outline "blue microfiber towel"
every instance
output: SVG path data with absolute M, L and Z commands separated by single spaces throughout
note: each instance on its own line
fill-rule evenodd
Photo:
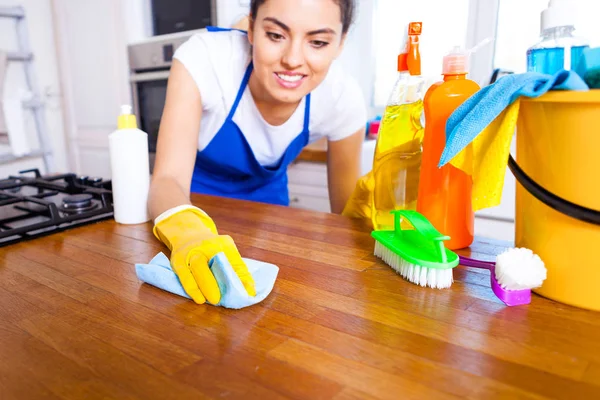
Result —
M 243 258 L 250 273 L 254 277 L 256 292 L 256 296 L 252 297 L 248 295 L 242 283 L 228 261 L 224 253 L 219 253 L 211 259 L 209 266 L 218 284 L 221 294 L 221 299 L 217 306 L 235 309 L 239 309 L 259 303 L 267 297 L 272 290 L 280 268 L 275 265 L 251 259 Z M 185 297 L 190 298 L 185 292 L 166 255 L 160 252 L 147 264 L 136 264 L 136 273 L 139 279 L 144 282 L 169 292 Z
M 585 91 L 590 89 L 576 72 L 563 70 L 551 75 L 530 72 L 521 74 L 506 75 L 493 84 L 483 88 L 468 99 L 451 114 L 446 125 L 446 144 L 439 162 L 439 167 L 444 166 L 474 140 L 477 135 L 481 132 L 499 115 L 520 96 L 524 96 L 533 98 L 541 96 L 550 90 L 574 90 Z

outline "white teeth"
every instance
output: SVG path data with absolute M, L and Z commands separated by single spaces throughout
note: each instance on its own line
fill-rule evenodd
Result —
M 277 74 L 278 77 L 283 80 L 287 82 L 297 82 L 303 78 L 303 76 L 301 75 L 293 75 Z

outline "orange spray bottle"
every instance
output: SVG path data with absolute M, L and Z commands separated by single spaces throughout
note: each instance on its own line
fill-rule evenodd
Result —
M 471 198 L 472 188 L 472 178 L 464 172 L 449 164 L 439 169 L 438 164 L 446 142 L 446 121 L 455 109 L 481 88 L 475 81 L 467 79 L 469 52 L 455 47 L 443 60 L 443 81 L 436 83 L 429 88 L 424 99 L 425 126 L 417 205 L 417 211 L 421 213 L 442 233 L 452 238 L 444 244 L 451 250 L 465 248 L 472 244 L 474 233 L 474 215 Z

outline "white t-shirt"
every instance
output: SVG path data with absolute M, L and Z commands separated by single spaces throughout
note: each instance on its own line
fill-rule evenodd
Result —
M 232 107 L 250 59 L 250 48 L 247 37 L 244 33 L 237 31 L 210 32 L 204 31 L 194 35 L 179 47 L 174 55 L 186 68 L 193 78 L 202 96 L 203 112 L 200 130 L 198 149 L 203 150 L 212 140 L 226 119 Z M 347 74 L 334 61 L 324 81 L 311 94 L 309 129 L 310 133 L 309 144 L 325 136 L 331 141 L 341 140 L 351 135 L 365 125 L 367 119 L 364 99 L 360 88 L 355 80 Z M 302 132 L 304 121 L 305 99 L 303 99 L 291 117 L 280 126 L 272 126 L 263 119 L 255 104 L 247 86 L 236 111 L 233 120 L 242 131 L 258 162 L 264 166 L 274 165 L 280 159 L 291 142 Z

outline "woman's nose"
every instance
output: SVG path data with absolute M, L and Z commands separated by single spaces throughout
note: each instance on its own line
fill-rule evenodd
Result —
M 302 45 L 301 41 L 292 41 L 285 51 L 282 58 L 282 63 L 286 68 L 293 69 L 303 65 L 304 61 L 304 57 Z

